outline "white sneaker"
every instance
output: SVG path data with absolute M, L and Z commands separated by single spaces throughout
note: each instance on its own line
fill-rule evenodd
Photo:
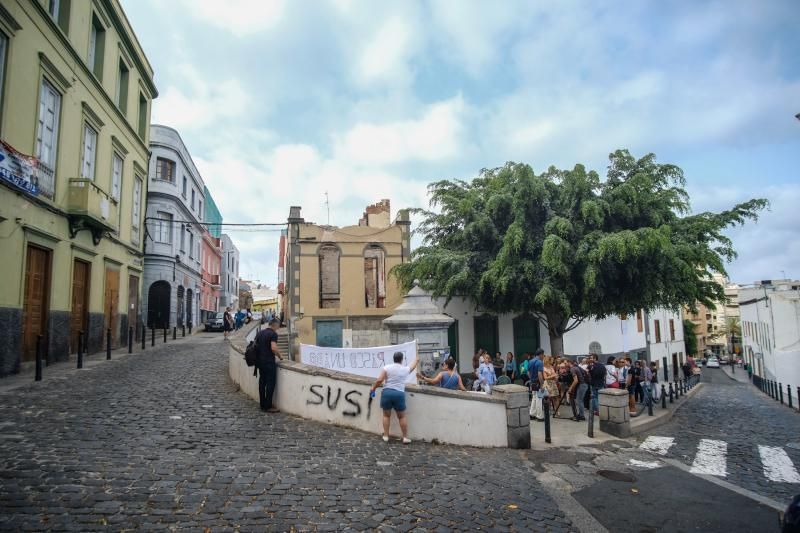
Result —
M 403 437 L 402 442 L 404 444 L 410 444 L 411 442 L 412 441 L 408 438 Z
M 382 435 L 382 439 L 384 442 L 388 442 L 389 441 L 389 437 L 386 435 Z

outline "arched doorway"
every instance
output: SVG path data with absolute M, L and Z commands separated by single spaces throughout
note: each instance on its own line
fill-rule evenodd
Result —
M 193 308 L 193 298 L 194 292 L 190 289 L 186 290 L 185 307 L 185 311 L 186 309 L 185 317 L 188 325 L 193 326 L 197 326 L 193 322 L 193 316 L 192 312 Z
M 179 286 L 177 289 L 177 300 L 176 311 L 177 327 L 183 327 L 184 325 L 185 306 L 184 305 L 184 296 L 185 290 L 183 286 Z
M 148 293 L 148 327 L 159 329 L 168 328 L 170 316 L 170 304 L 171 288 L 169 283 L 163 280 L 155 282 L 151 285 Z

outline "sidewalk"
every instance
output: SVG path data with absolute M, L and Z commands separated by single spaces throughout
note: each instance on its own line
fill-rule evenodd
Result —
M 732 371 L 730 365 L 721 365 L 720 367 L 726 374 L 730 378 L 737 381 L 744 383 L 752 383 L 748 375 L 747 371 L 740 367 L 736 371 Z
M 599 417 L 594 417 L 593 438 L 588 437 L 588 421 L 576 422 L 568 418 L 561 418 L 551 419 L 551 444 L 545 443 L 545 423 L 531 420 L 532 450 L 546 450 L 558 447 L 585 446 L 596 445 L 612 440 L 620 440 L 620 438 L 600 431 L 599 426 Z M 646 407 L 638 416 L 631 417 L 631 430 L 632 436 L 652 429 L 670 420 L 676 411 L 688 403 L 687 400 L 691 399 L 703 386 L 702 381 L 693 388 L 679 398 L 675 397 L 671 405 L 667 395 L 667 409 L 662 409 L 660 401 L 654 403 L 653 416 L 648 416 Z M 559 416 L 572 416 L 570 406 L 562 406 L 559 412 Z M 637 409 L 642 407 L 637 403 Z
M 155 338 L 155 346 L 151 346 L 152 339 L 149 329 L 147 334 L 145 351 L 141 347 L 141 339 L 133 344 L 132 354 L 128 354 L 128 345 L 112 350 L 111 355 L 111 360 L 106 360 L 107 354 L 106 349 L 90 354 L 84 354 L 83 363 L 83 369 L 77 369 L 77 354 L 69 354 L 69 360 L 53 362 L 48 365 L 43 363 L 41 382 L 35 382 L 35 363 L 26 363 L 22 365 L 20 372 L 0 379 L 0 392 L 5 392 L 32 384 L 43 385 L 49 381 L 66 379 L 80 372 L 89 371 L 96 366 L 122 359 L 129 355 L 135 355 L 145 352 L 157 352 L 163 347 L 188 341 L 204 331 L 200 328 L 195 328 L 191 334 L 187 333 L 185 338 L 181 338 L 181 332 L 177 331 L 177 340 L 172 339 L 171 330 L 168 334 L 168 340 L 166 345 L 163 340 L 163 331 L 157 331 Z

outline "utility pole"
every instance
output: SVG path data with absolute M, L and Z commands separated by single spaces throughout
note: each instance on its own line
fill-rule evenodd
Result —
M 325 201 L 327 212 L 327 225 L 330 225 L 330 212 L 329 195 L 327 190 L 325 193 Z

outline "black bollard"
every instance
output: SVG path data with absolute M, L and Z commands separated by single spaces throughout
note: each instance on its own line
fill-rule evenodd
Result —
M 186 326 L 184 325 L 182 325 L 182 337 L 185 337 L 186 335 Z
M 647 398 L 646 397 L 647 402 L 648 416 L 654 416 L 653 409 L 653 400 L 652 395 L 651 388 L 646 388 Z
M 787 388 L 788 404 L 791 409 L 793 406 L 792 397 L 791 386 L 787 384 Z
M 188 330 L 190 336 L 192 333 L 192 323 L 190 320 L 188 324 Z
M 798 409 L 800 409 L 800 386 L 797 386 L 797 391 L 798 405 Z
M 775 399 L 774 390 L 774 382 L 770 380 L 769 383 L 769 388 L 770 392 L 769 393 L 771 398 Z
M 107 328 L 106 343 L 106 350 L 107 360 L 111 360 L 111 328 Z
M 666 400 L 667 396 L 666 389 L 664 384 L 662 384 L 661 387 L 661 392 L 662 408 L 666 409 L 667 405 L 666 404 Z
M 168 330 L 166 326 L 165 326 L 163 330 L 163 342 L 165 343 L 167 342 L 167 338 Z
M 155 345 L 155 330 L 154 326 L 151 326 L 151 347 L 154 347 Z
M 543 405 L 544 413 L 545 435 L 545 443 L 551 443 L 550 417 L 550 404 L 549 397 L 545 397 Z
M 173 327 L 173 332 L 172 339 L 175 340 L 177 339 L 177 328 L 175 327 Z
M 43 335 L 37 335 L 36 347 L 35 352 L 35 381 L 42 381 L 42 359 L 41 348 Z
M 143 323 L 142 328 L 142 333 L 141 338 L 142 350 L 144 351 L 146 348 L 146 327 Z
M 783 391 L 782 387 L 782 383 L 779 383 L 778 389 L 779 391 L 780 403 L 783 404 L 784 402 Z
M 77 354 L 77 368 L 82 370 L 83 366 L 83 331 L 79 331 L 78 339 Z
M 594 411 L 590 403 L 590 407 L 588 410 L 588 414 L 587 418 L 588 422 L 588 437 L 590 438 L 594 438 L 593 426 L 594 416 Z
M 133 347 L 134 327 L 130 325 L 128 335 L 128 354 L 132 354 Z
M 670 403 L 674 403 L 674 398 L 673 383 L 669 383 L 669 401 Z

